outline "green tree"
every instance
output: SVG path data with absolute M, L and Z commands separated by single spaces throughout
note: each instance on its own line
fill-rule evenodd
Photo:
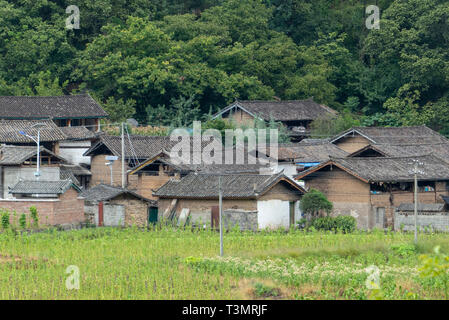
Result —
M 322 192 L 314 189 L 311 189 L 303 196 L 300 202 L 300 207 L 301 211 L 305 214 L 308 220 L 310 220 L 324 212 L 328 216 L 333 209 L 333 205 Z

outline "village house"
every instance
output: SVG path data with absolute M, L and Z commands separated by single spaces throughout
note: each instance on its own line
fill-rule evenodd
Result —
M 401 204 L 414 202 L 413 184 L 414 176 L 411 172 L 413 168 L 413 161 L 417 160 L 423 163 L 423 173 L 418 174 L 418 198 L 420 203 L 431 204 L 442 203 L 442 196 L 448 195 L 449 189 L 449 163 L 433 155 L 402 157 L 358 157 L 334 158 L 315 167 L 309 169 L 297 175 L 295 179 L 304 181 L 307 190 L 314 189 L 322 191 L 334 205 L 333 215 L 351 215 L 357 219 L 358 227 L 364 229 L 392 227 L 394 222 L 394 212 Z
M 130 190 L 108 185 L 101 184 L 85 191 L 80 196 L 84 198 L 85 204 L 85 213 L 87 221 L 97 226 L 130 226 L 134 225 L 142 227 L 148 226 L 151 223 L 157 222 L 158 209 L 156 202 L 143 197 Z
M 112 185 L 117 186 L 121 186 L 122 176 L 122 153 L 121 149 L 122 145 L 122 141 L 121 137 L 102 134 L 96 143 L 84 153 L 84 156 L 91 158 L 91 165 L 90 170 L 92 174 L 90 182 L 91 187 L 101 184 L 110 184 L 112 171 Z M 170 142 L 170 137 L 148 136 L 143 136 L 131 135 L 125 139 L 125 172 L 141 164 L 159 152 L 164 149 L 170 149 L 175 142 Z M 127 181 L 127 184 L 134 184 L 137 182 Z M 109 160 L 111 156 L 117 159 L 113 161 Z M 137 176 L 133 176 L 129 178 L 137 180 Z M 111 164 L 109 167 L 105 164 Z
M 100 130 L 100 119 L 105 118 L 109 115 L 105 112 L 101 107 L 89 94 L 82 94 L 78 95 L 69 95 L 44 97 L 38 96 L 0 96 L 0 120 L 45 120 L 50 119 L 59 127 L 68 127 L 85 126 L 90 130 L 96 132 Z
M 299 201 L 305 192 L 299 185 L 281 173 L 273 175 L 192 173 L 181 179 L 172 179 L 153 193 L 158 198 L 159 214 L 159 219 L 177 219 L 190 220 L 193 224 L 218 226 L 219 179 L 221 179 L 221 185 L 223 197 L 223 209 L 229 225 L 238 224 L 243 229 L 288 228 L 294 226 L 301 217 L 299 206 Z
M 7 199 L 0 199 L 0 208 L 11 211 L 15 211 L 18 216 L 23 213 L 29 214 L 31 207 L 36 207 L 39 219 L 39 224 L 56 226 L 57 225 L 65 225 L 76 226 L 85 221 L 84 212 L 84 201 L 79 196 L 80 189 L 70 180 L 43 181 L 39 180 L 20 180 L 7 191 L 13 196 Z
M 8 189 L 14 186 L 20 180 L 34 180 L 35 176 L 37 160 L 37 147 L 27 146 L 18 146 L 2 145 L 0 149 L 0 197 L 4 199 L 11 198 L 13 197 L 8 191 Z M 40 170 L 40 181 L 53 181 L 60 180 L 61 176 L 60 168 L 62 164 L 66 163 L 65 159 L 58 156 L 52 152 L 41 146 L 40 149 L 40 161 L 41 165 Z
M 330 141 L 341 149 L 351 154 L 359 152 L 359 156 L 370 156 L 369 152 L 365 153 L 361 153 L 362 150 L 370 145 L 374 146 L 378 149 L 389 148 L 385 155 L 392 156 L 400 155 L 404 157 L 403 151 L 408 155 L 420 155 L 435 151 L 442 150 L 447 154 L 447 148 L 449 144 L 449 140 L 440 134 L 425 126 L 413 126 L 411 127 L 355 127 L 333 137 Z M 426 150 L 421 149 L 425 146 Z
M 244 164 L 225 164 L 225 151 L 222 152 L 223 159 L 221 164 L 176 164 L 170 156 L 170 153 L 164 150 L 162 150 L 128 172 L 130 183 L 128 187 L 146 198 L 155 199 L 153 192 L 173 178 L 180 179 L 193 172 L 202 173 L 218 173 L 227 174 L 231 173 L 238 174 L 258 174 L 266 168 L 266 172 L 271 172 L 268 166 L 257 164 L 248 164 L 248 156 L 245 154 Z M 233 151 L 234 163 L 236 156 L 235 149 Z
M 328 141 L 324 140 L 310 142 L 306 142 L 307 138 L 299 143 L 295 143 L 279 144 L 277 148 L 277 164 L 273 167 L 274 173 L 281 172 L 292 179 L 300 172 L 327 161 L 331 158 L 339 158 L 348 156 L 348 153 Z M 266 153 L 269 157 L 272 153 L 268 147 Z
M 310 132 L 310 124 L 316 119 L 328 116 L 332 117 L 337 115 L 336 111 L 324 105 L 315 102 L 309 98 L 309 100 L 281 101 L 240 101 L 236 100 L 234 103 L 223 109 L 214 115 L 213 119 L 219 118 L 230 119 L 237 124 L 251 125 L 257 119 L 267 122 L 274 121 L 283 123 L 286 127 L 290 137 L 293 142 L 297 142 L 309 136 Z

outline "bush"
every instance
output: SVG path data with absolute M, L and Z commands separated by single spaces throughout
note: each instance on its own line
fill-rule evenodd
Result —
M 2 212 L 1 219 L 1 224 L 3 229 L 7 229 L 9 227 L 10 223 L 10 216 L 9 212 L 5 210 L 5 211 Z
M 19 218 L 19 226 L 23 229 L 27 228 L 26 227 L 26 223 L 27 221 L 25 213 L 22 213 Z
M 326 197 L 323 193 L 315 189 L 311 189 L 310 191 L 305 194 L 302 198 L 300 202 L 300 207 L 301 211 L 310 217 L 314 217 L 318 215 L 322 210 L 328 214 L 333 210 L 333 205 Z
M 312 221 L 311 226 L 317 230 L 328 231 L 341 231 L 345 233 L 349 233 L 353 232 L 356 228 L 356 221 L 354 217 L 350 216 L 339 216 L 337 217 L 327 217 L 317 218 Z
M 30 210 L 30 214 L 31 218 L 33 221 L 33 227 L 38 227 L 38 221 L 39 221 L 37 209 L 35 206 L 31 206 L 29 210 Z

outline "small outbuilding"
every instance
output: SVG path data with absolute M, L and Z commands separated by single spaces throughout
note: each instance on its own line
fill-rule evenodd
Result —
M 130 190 L 104 184 L 100 184 L 83 192 L 80 196 L 84 198 L 85 204 L 85 212 L 86 218 L 89 222 L 98 226 L 128 226 L 135 225 L 143 227 L 151 223 L 157 222 L 157 202 L 143 197 L 136 193 Z
M 179 180 L 175 179 L 171 180 L 154 192 L 154 196 L 158 197 L 159 215 L 167 219 L 185 219 L 188 214 L 192 223 L 200 225 L 207 225 L 218 226 L 219 216 L 219 180 L 221 180 L 223 211 L 232 224 L 238 223 L 242 229 L 261 229 L 288 228 L 295 225 L 301 217 L 299 209 L 299 202 L 305 190 L 292 180 L 282 173 L 271 175 L 192 173 Z

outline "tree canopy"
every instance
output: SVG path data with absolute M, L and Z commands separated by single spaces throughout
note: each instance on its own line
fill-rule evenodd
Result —
M 377 0 L 381 13 L 380 29 L 367 30 L 365 26 L 365 2 L 358 0 L 187 0 L 133 0 L 80 0 L 76 2 L 80 10 L 80 30 L 65 29 L 66 8 L 73 3 L 67 0 L 0 0 L 0 95 L 58 95 L 89 90 L 111 114 L 115 120 L 132 116 L 141 122 L 155 125 L 179 122 L 179 115 L 186 113 L 186 121 L 198 119 L 225 106 L 236 99 L 312 99 L 350 115 L 363 125 L 395 126 L 425 124 L 449 136 L 449 3 L 444 0 Z

